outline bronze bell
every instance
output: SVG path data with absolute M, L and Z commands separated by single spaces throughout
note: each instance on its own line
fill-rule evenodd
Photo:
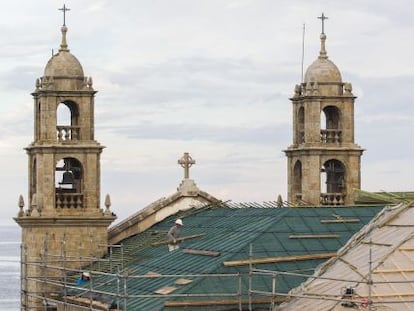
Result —
M 63 177 L 62 182 L 58 183 L 61 185 L 70 185 L 68 184 L 72 185 L 74 182 L 74 180 L 73 173 L 69 171 L 65 171 L 63 174 Z

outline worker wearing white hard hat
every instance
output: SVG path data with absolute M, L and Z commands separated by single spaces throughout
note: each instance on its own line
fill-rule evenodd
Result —
M 168 247 L 170 252 L 179 248 L 179 243 L 178 238 L 180 237 L 181 229 L 182 225 L 183 227 L 183 223 L 181 219 L 177 219 L 174 224 L 169 230 L 167 234 L 168 243 Z
M 84 273 L 83 271 L 80 277 L 76 282 L 76 285 L 82 285 L 90 280 L 90 273 L 85 271 Z

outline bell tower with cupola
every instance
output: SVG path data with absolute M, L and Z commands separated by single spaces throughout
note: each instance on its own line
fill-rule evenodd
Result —
M 20 200 L 20 211 L 15 220 L 22 228 L 22 259 L 25 263 L 25 267 L 22 271 L 22 310 L 36 310 L 42 305 L 42 297 L 46 297 L 50 288 L 38 280 L 40 276 L 45 277 L 45 272 L 39 263 L 49 261 L 51 257 L 65 254 L 66 258 L 78 258 L 103 255 L 106 251 L 107 237 L 107 229 L 116 217 L 109 209 L 109 196 L 105 209 L 101 209 L 100 194 L 100 156 L 104 147 L 95 140 L 94 125 L 94 100 L 96 92 L 93 88 L 92 78 L 84 76 L 83 68 L 75 56 L 69 51 L 66 39 L 67 29 L 64 18 L 64 23 L 61 29 L 62 37 L 59 52 L 52 56 L 46 65 L 43 76 L 36 80 L 35 90 L 32 94 L 34 101 L 34 140 L 26 149 L 28 156 L 28 207 L 24 211 L 22 200 Z M 64 263 L 65 268 L 79 267 L 79 261 L 68 261 Z M 46 272 L 57 277 L 62 276 L 62 271 Z M 62 10 L 65 14 L 68 9 L 64 6 Z
M 291 99 L 293 106 L 293 143 L 285 152 L 288 159 L 288 201 L 298 205 L 353 205 L 352 193 L 353 189 L 360 189 L 361 184 L 360 169 L 360 161 L 363 149 L 354 142 L 354 103 L 356 98 L 353 94 L 351 84 L 342 82 L 341 74 L 337 66 L 328 58 L 325 46 L 326 38 L 324 31 L 324 22 L 327 17 L 322 13 L 322 32 L 320 36 L 321 44 L 319 56 L 307 69 L 303 82 L 295 87 L 294 95 Z

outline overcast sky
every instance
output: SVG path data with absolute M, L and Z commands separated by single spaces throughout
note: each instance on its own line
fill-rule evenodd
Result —
M 259 202 L 273 200 L 280 194 L 286 199 L 287 185 L 287 161 L 283 151 L 292 141 L 292 106 L 289 98 L 301 77 L 302 31 L 305 22 L 305 69 L 318 56 L 321 25 L 317 18 L 323 11 L 329 18 L 325 23 L 328 57 L 340 68 L 344 82 L 351 82 L 357 99 L 355 104 L 356 142 L 366 150 L 362 158 L 362 188 L 371 191 L 413 191 L 414 161 L 413 155 L 414 73 L 414 4 L 408 0 L 350 0 L 346 1 L 268 0 L 67 0 L 68 45 L 71 51 L 80 61 L 87 76 L 92 76 L 96 91 L 96 139 L 106 147 L 102 156 L 102 196 L 109 192 L 112 199 L 112 210 L 122 219 L 160 198 L 173 194 L 183 177 L 183 169 L 176 164 L 184 152 L 189 152 L 197 162 L 191 169 L 190 175 L 201 189 L 223 200 Z M 41 76 L 52 51 L 59 48 L 62 14 L 58 9 L 64 3 L 54 0 L 17 0 L 0 2 L 0 137 L 2 218 L 7 220 L 16 215 L 18 195 L 22 193 L 27 204 L 27 156 L 24 150 L 33 140 L 33 105 L 31 93 L 34 89 L 35 79 Z

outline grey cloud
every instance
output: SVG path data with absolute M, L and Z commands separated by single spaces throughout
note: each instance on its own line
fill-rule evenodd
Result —
M 19 65 L 11 69 L 0 74 L 0 80 L 2 81 L 1 88 L 5 90 L 10 88 L 15 89 L 21 90 L 27 93 L 29 98 L 31 98 L 29 93 L 34 90 L 35 85 L 35 81 L 37 77 L 41 76 L 43 68 L 39 66 L 27 65 Z
M 291 109 L 286 93 L 290 94 L 294 87 L 289 83 L 295 79 L 292 74 L 280 74 L 274 64 L 256 64 L 247 60 L 191 58 L 189 59 L 175 59 L 164 63 L 132 68 L 111 76 L 112 82 L 119 86 L 113 90 L 102 90 L 102 97 L 98 96 L 97 101 L 97 110 L 99 114 L 99 106 L 105 107 L 101 117 L 105 124 L 110 124 L 112 120 L 122 119 L 129 123 L 133 122 L 131 116 L 140 117 L 151 116 L 160 118 L 162 114 L 167 115 L 173 109 L 185 111 L 189 109 L 214 109 L 218 107 L 231 107 L 231 109 L 242 109 L 248 105 L 275 112 L 275 107 L 280 103 L 284 109 Z M 122 88 L 122 92 L 117 91 Z
M 261 126 L 253 125 L 250 127 L 222 126 L 183 124 L 158 124 L 147 122 L 143 122 L 134 126 L 122 127 L 113 127 L 106 129 L 113 133 L 133 139 L 151 139 L 197 141 L 203 141 L 241 143 L 262 144 L 287 144 L 286 139 L 289 135 L 290 127 L 282 126 L 278 127 L 273 125 L 267 125 Z

